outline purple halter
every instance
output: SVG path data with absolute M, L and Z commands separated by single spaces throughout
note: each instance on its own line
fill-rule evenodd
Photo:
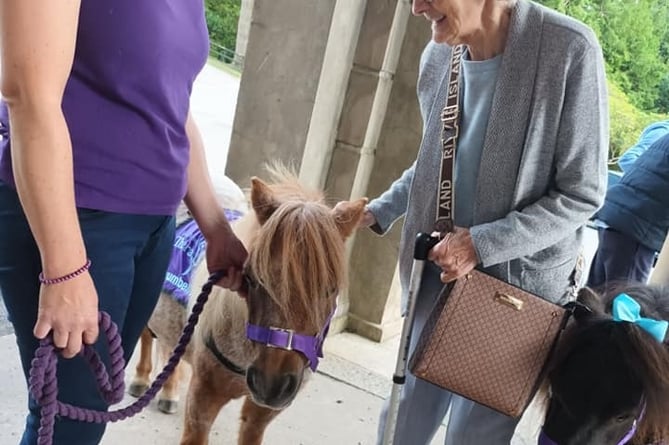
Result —
M 246 335 L 249 340 L 268 346 L 290 351 L 293 350 L 300 352 L 307 358 L 310 368 L 315 372 L 319 362 L 319 358 L 323 357 L 322 347 L 325 338 L 329 330 L 330 324 L 335 311 L 329 315 L 323 328 L 317 335 L 313 336 L 297 333 L 294 330 L 274 327 L 265 327 L 247 323 Z
M 632 439 L 636 432 L 639 424 L 643 418 L 645 411 L 646 407 L 645 400 L 642 403 L 642 409 L 640 413 L 638 418 L 634 420 L 632 427 L 618 443 L 617 445 L 625 445 Z M 546 435 L 542 428 L 538 441 L 538 445 L 560 445 L 554 441 Z

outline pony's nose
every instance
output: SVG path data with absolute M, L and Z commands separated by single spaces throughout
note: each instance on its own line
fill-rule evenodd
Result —
M 252 365 L 247 371 L 246 377 L 247 385 L 257 403 L 259 403 L 269 407 L 278 408 L 284 407 L 293 399 L 297 392 L 299 380 L 297 375 L 290 373 L 283 373 L 271 376 L 267 375 L 257 368 Z

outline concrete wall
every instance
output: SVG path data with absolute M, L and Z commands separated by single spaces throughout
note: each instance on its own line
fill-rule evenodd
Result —
M 300 0 L 255 0 L 253 14 L 227 166 L 226 174 L 242 186 L 246 186 L 250 175 L 261 175 L 260 164 L 265 161 L 277 160 L 299 162 L 303 153 L 335 0 L 308 2 Z M 325 182 L 327 192 L 333 202 L 349 197 L 377 83 L 396 4 L 396 0 L 368 0 L 367 6 L 335 140 L 333 153 Z M 335 332 L 345 327 L 379 341 L 400 331 L 399 297 L 395 275 L 399 237 L 399 223 L 386 237 L 380 238 L 366 230 L 358 233 L 353 244 L 349 288 L 339 300 L 343 309 L 333 327 Z M 430 35 L 429 24 L 422 18 L 410 17 L 409 23 L 381 137 L 376 152 L 375 169 L 370 181 L 368 197 L 375 197 L 385 190 L 415 159 L 421 136 L 421 123 L 415 91 L 419 58 L 422 50 Z
M 226 174 L 242 187 L 248 186 L 250 175 L 262 176 L 262 163 L 277 160 L 294 164 L 298 168 L 308 128 L 334 4 L 334 0 L 305 1 L 301 0 L 255 0 L 247 45 L 227 163 Z

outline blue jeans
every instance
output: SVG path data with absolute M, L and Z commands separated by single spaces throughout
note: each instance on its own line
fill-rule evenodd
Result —
M 587 286 L 595 288 L 615 283 L 647 283 L 655 258 L 655 251 L 641 244 L 631 237 L 610 228 L 600 228 L 598 232 L 599 240 L 599 245 L 591 266 Z
M 78 213 L 87 253 L 92 262 L 90 272 L 98 293 L 100 310 L 109 313 L 119 328 L 126 361 L 131 357 L 137 341 L 155 306 L 161 290 L 174 239 L 175 222 L 173 216 L 137 215 L 112 213 L 79 208 Z M 0 287 L 10 320 L 14 328 L 24 373 L 27 377 L 33 355 L 38 343 L 33 334 L 38 305 L 39 285 L 37 278 L 41 268 L 39 252 L 14 189 L 0 182 Z M 64 402 L 91 409 L 104 410 L 108 408 L 99 395 L 93 374 L 81 357 L 66 360 L 61 358 L 58 365 L 58 399 Z M 100 443 L 106 425 L 83 423 L 57 418 L 53 445 L 92 445 Z M 39 408 L 29 396 L 29 412 L 20 445 L 35 445 L 39 426 Z M 103 339 L 95 345 L 104 360 L 109 361 Z

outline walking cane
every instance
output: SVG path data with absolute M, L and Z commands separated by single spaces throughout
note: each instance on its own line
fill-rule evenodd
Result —
M 421 285 L 422 275 L 429 251 L 439 242 L 439 238 L 433 237 L 426 233 L 418 233 L 415 242 L 412 268 L 409 285 L 408 301 L 409 305 L 408 312 L 403 324 L 395 371 L 393 378 L 393 386 L 391 394 L 390 403 L 385 425 L 382 445 L 393 445 L 395 441 L 395 433 L 398 416 L 400 396 L 404 385 L 412 330 L 414 320 L 417 296 Z

